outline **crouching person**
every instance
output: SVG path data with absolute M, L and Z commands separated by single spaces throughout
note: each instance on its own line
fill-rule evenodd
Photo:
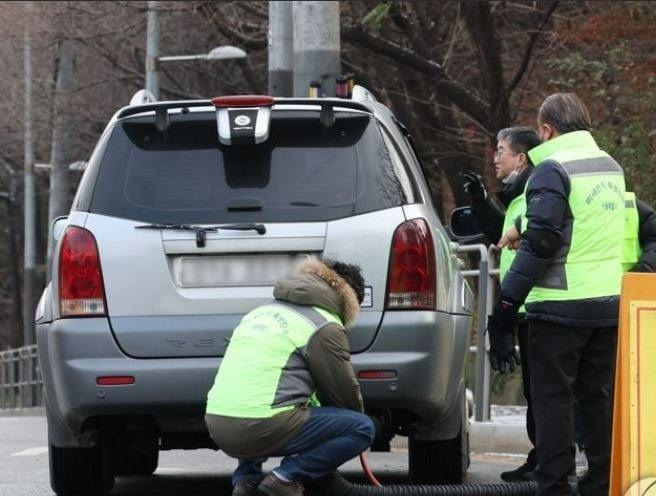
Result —
M 375 434 L 373 423 L 364 413 L 360 389 L 351 364 L 346 331 L 355 322 L 364 293 L 364 281 L 357 266 L 331 261 L 309 261 L 302 263 L 294 274 L 278 283 L 274 290 L 274 300 L 246 314 L 234 332 L 208 396 L 205 418 L 211 437 L 222 450 L 240 462 L 232 476 L 233 496 L 255 496 L 259 493 L 271 496 L 299 496 L 303 494 L 302 482 L 327 476 L 343 463 L 357 456 L 372 444 Z M 283 456 L 282 463 L 264 478 L 261 467 L 269 456 Z

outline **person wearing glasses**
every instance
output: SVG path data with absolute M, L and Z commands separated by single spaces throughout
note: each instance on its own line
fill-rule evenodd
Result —
M 463 174 L 466 179 L 465 190 L 471 199 L 472 212 L 483 232 L 492 243 L 497 244 L 502 236 L 515 221 L 515 219 L 524 213 L 524 189 L 534 167 L 527 152 L 540 144 L 539 135 L 530 127 L 511 127 L 500 130 L 497 136 L 497 147 L 494 153 L 494 164 L 496 176 L 504 185 L 497 197 L 505 208 L 505 214 L 494 202 L 488 192 L 480 176 L 471 173 Z M 509 482 L 529 479 L 537 464 L 535 449 L 535 426 L 531 404 L 531 396 L 527 350 L 528 326 L 522 307 L 517 318 L 517 333 L 521 357 L 523 393 L 528 405 L 526 419 L 526 424 L 528 436 L 533 446 L 529 453 L 525 462 L 519 468 L 501 473 L 501 479 Z M 505 248 L 501 250 L 500 277 L 502 281 L 511 264 L 516 252 Z M 506 362 L 499 360 L 494 345 L 490 351 L 491 366 L 496 370 L 505 372 Z M 512 361 L 509 366 L 514 369 Z

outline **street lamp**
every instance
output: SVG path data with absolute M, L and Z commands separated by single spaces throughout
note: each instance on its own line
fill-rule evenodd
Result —
M 220 46 L 213 49 L 207 54 L 189 55 L 165 56 L 157 58 L 161 62 L 185 61 L 192 60 L 217 60 L 238 59 L 245 58 L 247 55 L 245 51 L 238 47 L 227 45 L 223 46 Z

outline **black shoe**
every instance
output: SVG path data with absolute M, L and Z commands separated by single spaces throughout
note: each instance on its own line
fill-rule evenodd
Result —
M 532 475 L 535 467 L 526 463 L 514 470 L 503 472 L 500 475 L 501 479 L 506 482 L 520 482 L 533 480 Z

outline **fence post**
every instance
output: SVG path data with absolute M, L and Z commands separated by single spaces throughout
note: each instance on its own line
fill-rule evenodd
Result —
M 478 298 L 477 302 L 478 316 L 476 354 L 475 387 L 474 401 L 475 405 L 475 420 L 479 422 L 490 420 L 490 366 L 487 354 L 487 338 L 485 333 L 487 321 L 487 317 L 491 312 L 493 284 L 493 275 L 499 271 L 491 269 L 490 262 L 494 260 L 491 256 L 491 250 L 484 244 L 458 246 L 456 251 L 460 253 L 469 252 L 478 252 L 480 256 L 479 270 L 464 270 L 460 273 L 465 277 L 478 277 Z
M 43 406 L 43 384 L 38 359 L 38 353 L 36 344 L 19 348 L 6 350 L 0 353 L 0 409 L 10 409 Z
M 489 273 L 489 260 L 487 256 L 487 250 L 481 250 L 481 259 L 479 267 L 478 288 L 478 317 L 476 367 L 476 375 L 475 388 L 476 392 L 475 401 L 475 420 L 478 422 L 490 420 L 490 367 L 487 355 L 487 337 L 486 333 L 487 317 L 489 313 L 489 301 L 488 294 L 490 286 Z
M 4 359 L 5 353 L 0 352 L 0 409 L 5 408 L 7 403 L 6 400 L 6 364 Z

